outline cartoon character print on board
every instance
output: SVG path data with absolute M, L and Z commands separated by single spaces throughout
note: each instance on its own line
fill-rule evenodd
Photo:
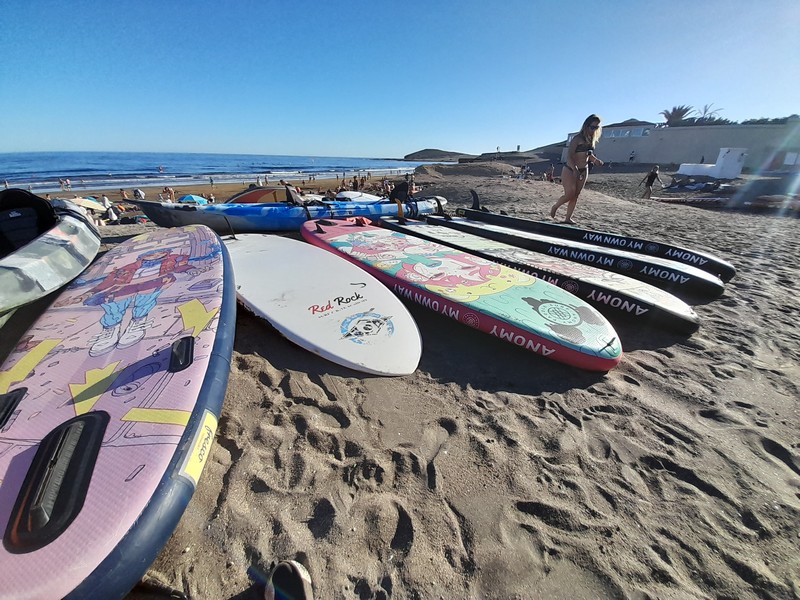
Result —
M 223 281 L 215 267 L 222 257 L 218 239 L 205 228 L 185 228 L 193 235 L 139 236 L 127 254 L 109 252 L 70 285 L 32 331 L 21 340 L 0 373 L 0 394 L 20 386 L 36 391 L 36 402 L 24 402 L 3 429 L 22 445 L 37 437 L 22 430 L 15 435 L 14 422 L 46 431 L 72 416 L 79 416 L 91 410 L 104 410 L 112 416 L 103 444 L 145 445 L 155 443 L 177 443 L 193 409 L 195 398 L 160 392 L 176 376 L 187 385 L 196 374 L 193 364 L 178 374 L 169 370 L 171 348 L 176 341 L 189 337 L 194 338 L 194 358 L 210 353 L 221 303 L 218 290 Z M 36 405 L 53 396 L 58 405 Z M 125 313 L 133 306 L 127 327 L 123 328 Z M 119 333 L 104 338 L 109 328 Z M 214 269 L 215 275 L 203 275 Z M 98 345 L 102 337 L 107 345 Z
M 364 232 L 350 233 L 331 240 L 331 245 L 341 251 L 361 260 L 374 264 L 379 262 L 391 264 L 413 254 L 432 254 L 443 249 L 441 245 L 421 239 L 413 238 L 387 230 L 374 230 Z
M 332 245 L 356 258 L 368 261 L 376 267 L 398 278 L 426 288 L 449 299 L 463 303 L 472 302 L 484 296 L 500 293 L 512 287 L 532 285 L 536 279 L 528 275 L 502 267 L 497 264 L 470 254 L 443 248 L 440 244 L 386 230 L 379 230 L 345 235 L 332 241 Z
M 480 304 L 499 316 L 528 322 L 533 330 L 544 325 L 561 341 L 580 346 L 596 340 L 612 345 L 617 343 L 615 338 L 605 339 L 606 325 L 601 315 L 587 306 L 569 304 L 570 296 L 536 285 L 536 277 L 461 251 L 444 248 L 439 244 L 387 230 L 348 234 L 331 241 L 339 249 L 359 259 L 368 260 L 377 268 L 454 301 L 464 304 Z M 479 313 L 472 313 L 466 323 L 476 327 L 480 321 Z M 503 293 L 515 289 L 510 296 Z
M 147 317 L 157 304 L 159 296 L 175 282 L 177 274 L 188 273 L 192 279 L 209 268 L 206 263 L 218 257 L 220 250 L 218 245 L 207 248 L 205 254 L 191 257 L 177 248 L 165 247 L 148 248 L 127 264 L 117 265 L 106 275 L 90 280 L 78 278 L 74 287 L 91 286 L 80 298 L 85 306 L 100 306 L 104 312 L 99 320 L 102 329 L 91 341 L 89 356 L 101 356 L 116 348 L 125 349 L 141 341 L 154 322 Z M 122 325 L 126 312 L 132 304 L 131 317 L 123 331 Z

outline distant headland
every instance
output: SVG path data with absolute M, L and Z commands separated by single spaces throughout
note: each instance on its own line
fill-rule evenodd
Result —
M 425 149 L 404 156 L 403 160 L 416 161 L 445 162 L 472 162 L 501 161 L 508 164 L 523 164 L 541 162 L 560 162 L 561 154 L 566 142 L 564 141 L 526 151 L 510 151 L 488 152 L 478 155 L 435 149 Z

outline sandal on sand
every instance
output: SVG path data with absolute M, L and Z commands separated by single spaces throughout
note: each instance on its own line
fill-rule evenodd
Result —
M 571 220 L 566 220 L 562 222 L 563 224 L 572 225 L 577 225 L 577 222 L 573 220 L 569 219 Z
M 303 565 L 296 561 L 290 560 L 279 562 L 273 566 L 268 577 L 264 595 L 265 600 L 313 600 L 313 593 L 310 575 Z

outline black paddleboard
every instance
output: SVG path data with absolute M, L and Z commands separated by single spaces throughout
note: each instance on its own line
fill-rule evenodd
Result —
M 421 221 L 409 220 L 402 224 L 395 218 L 381 218 L 380 224 L 397 231 L 456 248 L 530 274 L 568 291 L 591 304 L 607 317 L 649 326 L 657 326 L 678 333 L 692 334 L 699 328 L 699 317 L 692 308 L 683 301 L 670 293 L 649 284 L 624 275 L 607 271 L 591 266 L 535 252 L 447 227 L 436 226 Z
M 724 284 L 718 277 L 694 267 L 657 257 L 647 256 L 623 250 L 598 246 L 576 241 L 557 238 L 460 217 L 427 216 L 427 222 L 433 225 L 444 226 L 530 250 L 622 274 L 670 291 L 682 298 L 702 299 L 707 300 L 719 297 L 724 292 Z
M 736 270 L 732 264 L 712 254 L 664 243 L 611 233 L 590 230 L 562 224 L 550 223 L 488 212 L 480 206 L 479 198 L 473 189 L 473 205 L 471 209 L 457 209 L 456 214 L 471 219 L 515 229 L 542 234 L 557 238 L 573 240 L 598 246 L 614 248 L 648 256 L 658 257 L 692 266 L 712 274 L 727 282 L 735 276 Z

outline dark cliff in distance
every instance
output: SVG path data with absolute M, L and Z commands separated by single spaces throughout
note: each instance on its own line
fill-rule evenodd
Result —
M 484 162 L 500 160 L 509 164 L 521 164 L 541 162 L 559 162 L 562 150 L 566 142 L 557 143 L 526 151 L 512 151 L 490 152 L 476 155 L 432 149 L 426 149 L 404 156 L 405 160 L 441 162 Z
M 425 149 L 404 156 L 404 160 L 417 161 L 430 161 L 453 162 L 458 162 L 461 158 L 472 159 L 477 156 L 468 154 L 441 150 L 437 149 Z

